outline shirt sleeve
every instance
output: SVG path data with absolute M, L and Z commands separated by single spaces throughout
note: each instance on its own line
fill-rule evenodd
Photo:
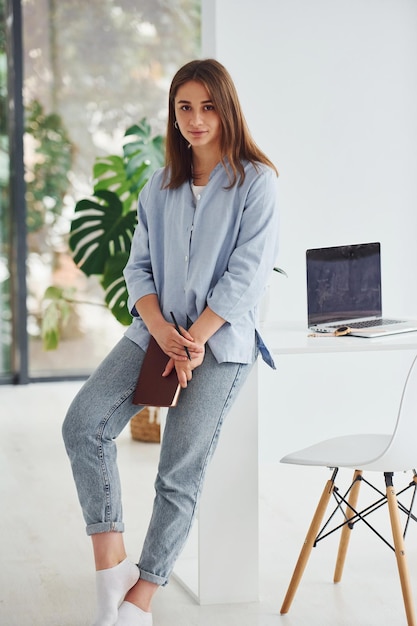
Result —
M 279 223 L 277 184 L 277 176 L 271 168 L 265 168 L 257 176 L 248 191 L 235 247 L 230 257 L 226 271 L 211 290 L 207 298 L 207 303 L 210 308 L 221 317 L 232 324 L 238 321 L 258 304 L 270 279 L 277 256 Z
M 147 217 L 145 207 L 152 181 L 152 177 L 142 190 L 139 196 L 137 213 L 138 217 L 138 222 L 133 236 L 129 259 L 124 270 L 124 276 L 126 283 L 129 296 L 128 299 L 128 309 L 134 317 L 138 316 L 135 306 L 136 301 L 146 295 L 152 294 L 156 293 L 149 250 L 149 240 L 147 222 Z

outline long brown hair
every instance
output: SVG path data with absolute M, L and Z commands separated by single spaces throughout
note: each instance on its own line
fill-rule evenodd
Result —
M 270 167 L 278 174 L 277 170 L 273 164 L 255 143 L 251 136 L 241 108 L 236 89 L 230 75 L 224 66 L 214 59 L 191 61 L 178 70 L 172 81 L 169 93 L 169 105 L 166 142 L 166 152 L 164 186 L 171 189 L 177 188 L 192 178 L 192 151 L 178 129 L 174 126 L 176 118 L 175 113 L 175 98 L 179 87 L 190 81 L 198 81 L 207 89 L 216 111 L 220 117 L 221 129 L 221 145 L 222 163 L 228 173 L 231 187 L 239 180 L 239 185 L 243 183 L 245 176 L 243 160 L 249 161 L 256 167 L 256 163 L 263 163 Z M 226 168 L 226 158 L 228 163 Z

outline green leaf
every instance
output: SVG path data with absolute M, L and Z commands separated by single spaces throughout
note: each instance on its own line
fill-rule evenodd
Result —
M 125 143 L 123 147 L 126 175 L 131 184 L 131 191 L 138 193 L 147 181 L 153 172 L 164 164 L 164 139 L 160 134 L 152 138 L 150 125 L 143 118 L 139 125 L 135 125 L 126 130 L 125 137 L 132 139 Z
M 150 137 L 151 132 L 151 128 L 149 123 L 147 122 L 146 118 L 142 118 L 142 120 L 137 124 L 133 125 L 126 130 L 125 136 L 135 135 L 139 136 L 143 136 L 145 139 Z
M 123 212 L 126 213 L 136 207 L 137 198 L 137 194 L 136 190 L 132 189 L 132 182 L 127 178 L 124 160 L 121 156 L 113 155 L 112 156 L 97 158 L 93 166 L 94 186 L 94 193 L 100 190 L 108 190 L 117 194 L 123 205 Z
M 42 300 L 46 305 L 43 311 L 41 326 L 41 334 L 44 350 L 53 350 L 57 348 L 59 343 L 61 330 L 68 322 L 71 312 L 71 302 L 75 289 L 73 288 L 64 289 L 54 286 L 49 286 L 46 290 Z
M 45 291 L 43 298 L 43 300 L 57 300 L 62 298 L 63 296 L 63 289 L 59 287 L 55 286 L 49 286 Z
M 106 190 L 97 190 L 92 199 L 84 199 L 78 202 L 75 208 L 75 215 L 71 225 L 69 244 L 72 251 L 74 260 L 82 271 L 88 276 L 95 274 L 101 276 L 104 272 L 106 263 L 110 257 L 119 252 L 129 252 L 136 222 L 136 214 L 133 210 L 123 215 L 123 205 L 116 193 Z
M 101 283 L 105 292 L 105 303 L 119 322 L 126 326 L 130 325 L 132 318 L 127 306 L 128 293 L 125 281 L 123 275 L 123 271 L 129 256 L 128 252 L 120 252 L 108 259 L 105 269 Z
M 152 171 L 162 166 L 164 161 L 163 146 L 163 142 L 161 137 L 156 137 L 151 140 L 144 142 L 140 140 L 125 144 L 124 149 L 125 156 L 128 160 L 126 168 L 127 176 L 129 178 L 133 176 L 136 169 L 144 164 Z

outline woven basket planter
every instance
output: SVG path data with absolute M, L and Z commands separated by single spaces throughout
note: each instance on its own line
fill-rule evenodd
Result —
M 130 423 L 131 435 L 134 440 L 145 442 L 160 443 L 160 429 L 159 408 L 151 407 L 146 407 L 132 418 Z

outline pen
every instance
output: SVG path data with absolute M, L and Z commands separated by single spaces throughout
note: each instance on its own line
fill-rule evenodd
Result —
M 170 314 L 174 323 L 176 329 L 178 333 L 182 336 L 183 336 L 181 332 L 178 324 L 175 317 L 173 312 L 171 310 Z M 190 361 L 191 359 L 191 357 L 188 349 L 185 345 L 184 347 L 185 351 L 187 356 Z

